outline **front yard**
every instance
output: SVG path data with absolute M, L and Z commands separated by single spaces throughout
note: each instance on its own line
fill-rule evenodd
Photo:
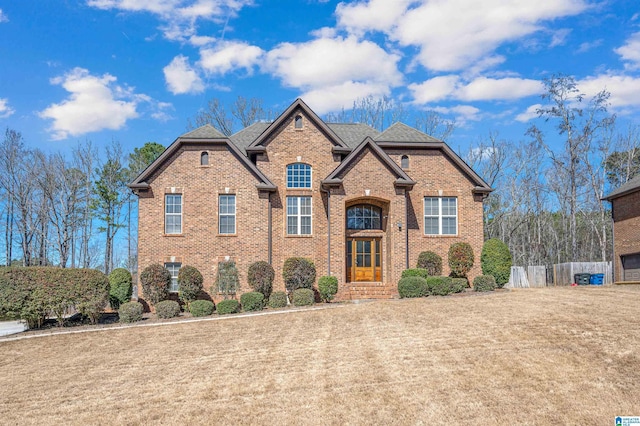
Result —
M 167 325 L 160 327 L 137 327 L 0 342 L 0 418 L 4 424 L 302 424 L 571 424 L 592 425 L 611 424 L 616 415 L 640 415 L 640 293 L 638 286 L 529 289 L 466 297 L 409 299 L 351 304 L 340 308 Z

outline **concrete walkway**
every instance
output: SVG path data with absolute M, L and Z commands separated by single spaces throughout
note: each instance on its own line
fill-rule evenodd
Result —
M 27 330 L 27 325 L 20 321 L 2 321 L 0 324 L 0 336 L 4 336 L 23 332 L 23 331 Z

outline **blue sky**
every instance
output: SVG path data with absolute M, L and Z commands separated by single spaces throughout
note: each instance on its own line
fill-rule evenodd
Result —
M 0 126 L 22 131 L 28 146 L 66 152 L 80 140 L 90 139 L 100 147 L 115 139 L 128 151 L 151 140 L 167 145 L 186 130 L 187 121 L 214 96 L 229 104 L 238 96 L 263 98 L 265 106 L 282 110 L 300 95 L 319 115 L 351 106 L 355 98 L 389 95 L 414 110 L 432 109 L 457 122 L 457 129 L 449 142 L 455 149 L 462 149 L 492 131 L 515 140 L 522 139 L 540 101 L 541 81 L 554 73 L 574 74 L 582 91 L 589 95 L 605 89 L 611 92 L 611 109 L 625 121 L 637 121 L 640 110 L 640 6 L 636 0 L 604 1 L 580 0 L 464 0 L 276 1 L 244 0 L 156 0 L 0 1 Z

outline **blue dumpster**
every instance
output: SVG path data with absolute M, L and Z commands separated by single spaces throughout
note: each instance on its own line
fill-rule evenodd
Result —
M 604 278 L 604 274 L 591 274 L 589 282 L 592 285 L 603 285 Z

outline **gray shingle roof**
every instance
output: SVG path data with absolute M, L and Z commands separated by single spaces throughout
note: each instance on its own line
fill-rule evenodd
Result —
M 420 131 L 402 123 L 396 122 L 382 133 L 373 138 L 376 142 L 415 142 L 419 143 L 428 142 L 442 142 L 437 139 L 430 136 Z
M 622 185 L 617 189 L 611 192 L 610 194 L 603 198 L 603 200 L 607 200 L 611 201 L 611 200 L 633 192 L 640 191 L 640 175 L 639 175 Z
M 331 128 L 338 137 L 348 146 L 352 149 L 356 147 L 368 136 L 373 138 L 381 133 L 379 131 L 365 124 L 357 123 L 327 123 L 328 127 Z
M 226 136 L 209 124 L 205 124 L 205 125 L 195 129 L 180 136 L 182 138 L 207 139 L 212 139 L 225 138 Z
M 245 128 L 230 136 L 231 141 L 246 155 L 246 148 L 259 136 L 268 128 L 271 123 L 269 122 L 257 122 Z

